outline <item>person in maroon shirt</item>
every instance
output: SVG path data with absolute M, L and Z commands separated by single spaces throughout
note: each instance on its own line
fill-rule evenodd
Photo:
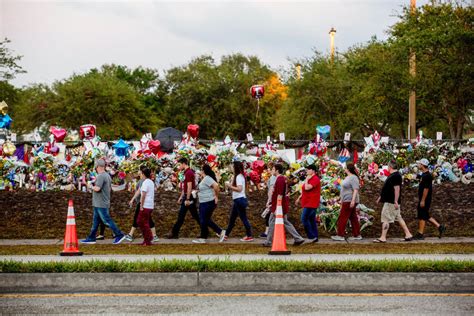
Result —
M 308 238 L 314 242 L 318 242 L 318 231 L 316 219 L 316 211 L 320 204 L 320 200 L 321 184 L 320 180 L 317 174 L 319 169 L 314 165 L 310 165 L 306 167 L 307 172 L 307 176 L 303 184 L 301 189 L 301 193 L 300 197 L 295 201 L 297 206 L 301 200 L 301 206 L 303 209 L 301 216 L 301 220 Z
M 177 203 L 181 205 L 179 212 L 177 221 L 173 227 L 171 233 L 166 237 L 169 239 L 178 239 L 181 226 L 183 225 L 186 214 L 189 211 L 194 219 L 197 221 L 198 225 L 200 224 L 199 217 L 197 210 L 196 203 L 196 198 L 192 196 L 192 191 L 195 190 L 196 185 L 195 180 L 195 173 L 189 166 L 188 160 L 183 157 L 178 160 L 178 167 L 180 171 L 184 171 L 184 180 L 182 184 L 182 188 L 180 196 Z
M 285 229 L 294 239 L 294 245 L 301 245 L 305 241 L 303 237 L 298 233 L 287 217 L 289 210 L 289 201 L 287 180 L 285 176 L 282 175 L 283 171 L 283 166 L 280 164 L 275 164 L 272 170 L 272 174 L 276 177 L 276 181 L 273 188 L 271 207 L 271 212 L 269 224 L 269 230 L 266 242 L 262 246 L 270 247 L 272 243 L 273 239 L 274 228 L 275 222 L 275 213 L 277 205 L 278 196 L 282 196 L 282 206 L 284 217 L 284 223 Z

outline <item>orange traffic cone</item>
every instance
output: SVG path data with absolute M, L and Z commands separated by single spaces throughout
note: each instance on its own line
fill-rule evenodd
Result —
M 64 246 L 63 251 L 59 254 L 62 256 L 80 256 L 84 253 L 79 251 L 77 234 L 73 203 L 73 201 L 69 200 L 67 219 L 66 230 L 64 241 Z
M 279 195 L 277 201 L 277 205 L 275 213 L 275 221 L 273 239 L 271 252 L 270 250 L 269 255 L 287 255 L 291 254 L 291 251 L 288 251 L 286 245 L 286 238 L 284 224 L 284 216 L 282 206 L 282 197 L 283 196 Z

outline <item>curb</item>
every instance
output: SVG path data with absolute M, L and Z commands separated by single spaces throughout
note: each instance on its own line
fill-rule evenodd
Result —
M 213 272 L 192 272 L 188 273 L 28 273 L 24 274 L 12 273 L 0 273 L 0 293 L 79 293 L 83 292 L 94 293 L 160 293 L 179 292 L 183 293 L 194 292 L 295 292 L 328 293 L 332 292 L 343 293 L 366 292 L 391 293 L 396 292 L 429 293 L 474 293 L 474 273 L 318 273 L 296 272 L 281 273 Z

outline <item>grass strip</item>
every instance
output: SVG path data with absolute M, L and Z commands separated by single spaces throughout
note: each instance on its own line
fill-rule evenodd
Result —
M 272 261 L 268 260 L 236 261 L 215 259 L 211 260 L 168 260 L 141 261 L 134 262 L 113 260 L 105 261 L 96 260 L 68 262 L 24 262 L 9 260 L 0 261 L 0 273 L 118 273 L 134 272 L 132 273 L 155 272 L 161 273 L 168 272 L 449 272 L 453 273 L 466 272 L 474 272 L 474 260 L 459 261 L 447 259 L 443 260 L 367 260 L 329 261 Z
M 356 244 L 339 243 L 337 244 L 305 244 L 299 247 L 289 246 L 289 249 L 295 254 L 470 254 L 474 253 L 474 243 L 454 243 L 432 244 L 427 243 L 383 244 Z M 177 245 L 171 244 L 159 244 L 149 247 L 142 247 L 136 244 L 125 244 L 117 245 L 107 244 L 81 245 L 80 250 L 89 255 L 116 254 L 144 254 L 148 255 L 157 254 L 191 254 L 195 255 L 206 254 L 266 254 L 270 250 L 256 243 L 252 244 L 181 244 Z M 62 249 L 62 245 L 17 245 L 13 246 L 0 246 L 0 255 L 57 255 Z

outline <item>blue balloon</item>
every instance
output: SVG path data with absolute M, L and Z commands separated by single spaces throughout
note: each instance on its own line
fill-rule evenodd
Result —
M 113 145 L 113 148 L 115 148 L 115 154 L 120 157 L 127 156 L 128 154 L 128 149 L 130 146 L 121 139 L 120 139 L 117 143 Z
M 13 121 L 9 115 L 7 114 L 5 115 L 0 115 L 0 128 L 10 129 L 11 123 Z
M 318 133 L 323 140 L 327 139 L 329 137 L 330 133 L 330 131 L 331 127 L 329 125 L 321 126 L 318 125 L 316 128 L 317 135 Z

